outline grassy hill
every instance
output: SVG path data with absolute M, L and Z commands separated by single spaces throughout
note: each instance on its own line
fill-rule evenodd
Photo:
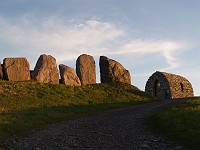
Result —
M 10 137 L 22 135 L 33 129 L 49 124 L 77 118 L 83 116 L 91 115 L 92 114 L 110 109 L 118 108 L 138 104 L 154 101 L 158 100 L 152 97 L 140 90 L 134 86 L 120 83 L 121 84 L 99 84 L 89 85 L 77 87 L 72 87 L 64 85 L 42 84 L 34 81 L 20 82 L 16 82 L 0 81 L 0 125 L 1 129 L 0 132 L 0 136 L 1 144 L 6 138 Z
M 173 141 L 177 142 L 186 147 L 186 149 L 190 149 L 199 150 L 200 148 L 200 97 L 196 97 L 194 98 L 188 98 L 188 100 L 177 103 L 155 112 L 151 115 L 149 119 L 149 123 L 153 130 L 154 130 L 159 133 L 163 136 L 172 141 Z

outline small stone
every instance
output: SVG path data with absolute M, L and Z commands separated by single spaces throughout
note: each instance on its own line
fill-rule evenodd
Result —
M 154 139 L 153 142 L 158 142 L 160 140 Z
M 176 150 L 180 150 L 183 149 L 183 146 L 176 146 L 175 148 Z
M 146 144 L 150 144 L 152 142 L 148 141 L 143 142 Z
M 141 146 L 142 148 L 146 148 L 146 149 L 151 147 L 147 144 L 142 144 Z

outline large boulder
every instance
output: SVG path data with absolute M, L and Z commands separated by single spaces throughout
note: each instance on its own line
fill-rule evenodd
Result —
M 11 81 L 23 81 L 30 80 L 30 67 L 29 63 L 26 58 L 5 58 L 3 62 L 3 68 L 5 76 L 5 79 Z
M 46 83 L 59 84 L 59 74 L 56 62 L 56 59 L 50 55 L 46 55 L 44 54 L 40 56 L 37 62 L 33 72 L 32 73 L 32 77 L 33 79 L 38 81 L 42 83 Z
M 104 56 L 100 56 L 100 63 L 99 61 L 100 69 L 101 79 L 101 83 L 105 83 L 114 82 L 114 83 L 119 82 L 131 84 L 131 77 L 129 71 L 124 68 L 120 63 L 114 60 L 108 58 Z
M 95 84 L 96 82 L 96 71 L 94 58 L 92 56 L 84 54 L 83 54 L 79 56 L 76 62 L 76 72 L 80 80 L 82 85 L 91 84 Z
M 1 61 L 0 64 L 0 79 L 3 79 L 3 71 Z
M 59 67 L 61 79 L 61 84 L 63 84 L 73 86 L 80 86 L 81 84 L 80 80 L 77 75 L 74 69 L 68 66 L 61 64 L 60 63 Z

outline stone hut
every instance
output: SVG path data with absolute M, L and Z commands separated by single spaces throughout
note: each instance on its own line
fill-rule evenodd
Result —
M 173 99 L 180 98 L 193 97 L 194 95 L 192 86 L 190 82 L 185 78 L 181 76 L 169 73 L 163 72 L 158 72 L 158 71 L 154 73 L 148 80 L 145 87 L 145 92 L 149 93 L 150 95 L 155 96 L 159 98 L 166 99 Z

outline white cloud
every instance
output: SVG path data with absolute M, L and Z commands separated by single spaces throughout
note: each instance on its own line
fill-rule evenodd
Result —
M 23 53 L 26 53 L 26 50 L 30 50 L 38 55 L 42 53 L 50 53 L 56 57 L 61 60 L 72 59 L 78 55 L 82 53 L 87 53 L 96 54 L 105 49 L 104 47 L 117 38 L 124 35 L 124 31 L 120 30 L 114 25 L 110 23 L 104 22 L 99 22 L 95 20 L 90 20 L 85 22 L 81 24 L 65 24 L 64 22 L 57 20 L 47 20 L 43 22 L 37 26 L 32 25 L 30 21 L 23 19 L 23 21 L 17 24 L 13 24 L 5 21 L 5 20 L 0 19 L 1 26 L 0 33 L 1 31 L 0 38 L 6 40 L 10 44 L 15 45 L 16 49 L 23 47 L 24 48 Z
M 48 18 L 40 23 L 31 21 L 28 16 L 21 18 L 18 22 L 12 23 L 6 19 L 0 18 L 0 23 L 1 27 L 0 32 L 0 40 L 15 48 L 9 51 L 12 51 L 16 50 L 20 53 L 32 55 L 38 57 L 40 54 L 45 53 L 50 54 L 54 56 L 60 61 L 64 61 L 77 58 L 81 53 L 87 53 L 93 55 L 120 54 L 131 53 L 140 54 L 153 53 L 163 55 L 166 61 L 170 65 L 164 70 L 175 68 L 179 65 L 177 60 L 175 56 L 180 50 L 184 48 L 183 44 L 175 41 L 161 40 L 146 40 L 138 39 L 134 40 L 134 36 L 132 41 L 126 41 L 132 36 L 127 34 L 124 29 L 119 27 L 114 24 L 107 22 L 102 22 L 95 20 L 90 20 L 80 23 L 66 23 L 61 20 L 55 19 L 55 17 Z
M 153 40 L 134 40 L 132 41 L 127 43 L 120 48 L 122 49 L 117 52 L 118 54 L 123 53 L 132 53 L 143 54 L 150 53 L 159 54 L 163 55 L 169 65 L 167 68 L 160 69 L 163 70 L 168 70 L 173 69 L 179 66 L 178 59 L 177 61 L 176 55 L 180 53 L 180 51 L 181 51 L 185 49 L 185 44 L 178 42 L 174 41 L 170 41 L 166 40 L 167 41 Z

